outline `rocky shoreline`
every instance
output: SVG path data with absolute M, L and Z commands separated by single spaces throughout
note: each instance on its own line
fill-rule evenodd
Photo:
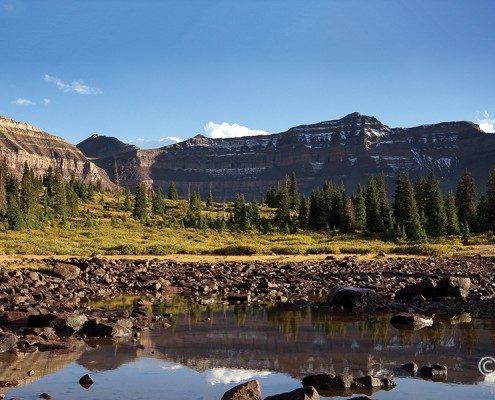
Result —
M 335 258 L 331 256 L 320 262 L 244 262 L 186 263 L 167 260 L 115 260 L 102 257 L 11 261 L 0 267 L 0 352 L 28 353 L 48 350 L 61 353 L 70 352 L 75 342 L 92 337 L 125 337 L 132 340 L 140 335 L 140 331 L 157 322 L 167 327 L 167 315 L 154 315 L 150 310 L 151 305 L 163 301 L 172 295 L 186 296 L 196 303 L 207 304 L 219 302 L 247 302 L 262 305 L 275 302 L 286 303 L 295 308 L 311 307 L 347 308 L 395 314 L 390 322 L 416 329 L 433 324 L 433 318 L 492 318 L 495 304 L 495 257 L 459 257 L 418 259 L 406 258 L 389 258 L 383 254 L 371 260 L 360 260 L 355 257 Z M 124 295 L 147 296 L 137 304 L 134 310 L 89 310 L 83 299 L 107 299 Z M 0 387 L 12 387 L 21 383 L 16 381 L 1 382 Z

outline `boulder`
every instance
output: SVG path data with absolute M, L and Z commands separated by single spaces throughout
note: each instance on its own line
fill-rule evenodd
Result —
M 351 308 L 358 307 L 373 307 L 385 305 L 384 299 L 377 293 L 373 289 L 367 288 L 341 287 L 336 287 L 331 290 L 327 298 L 328 304 L 338 305 Z
M 17 335 L 10 333 L 6 333 L 4 334 L 0 334 L 0 353 L 7 352 L 11 350 L 15 350 L 16 349 L 18 338 L 17 340 Z
M 458 301 L 466 301 L 470 288 L 471 282 L 470 278 L 466 277 L 454 277 L 446 277 L 441 279 L 437 284 L 434 291 L 434 295 L 437 297 L 449 297 Z
M 401 365 L 401 369 L 407 372 L 412 376 L 416 376 L 418 371 L 418 365 L 414 362 L 412 361 Z
M 87 389 L 95 382 L 91 375 L 87 374 L 80 378 L 79 383 L 81 386 Z
M 418 330 L 423 328 L 429 326 L 433 325 L 433 319 L 429 317 L 420 314 L 414 313 L 402 312 L 393 316 L 390 321 L 391 324 L 398 329 L 411 329 Z
M 129 327 L 123 326 L 123 324 L 111 322 L 107 320 L 91 319 L 84 323 L 82 331 L 86 334 L 90 336 L 122 337 L 128 336 L 132 334 L 132 331 Z
M 85 315 L 67 312 L 62 313 L 52 313 L 46 314 L 32 315 L 28 316 L 28 327 L 50 327 L 54 328 L 59 332 L 72 333 L 80 330 L 88 319 Z
M 313 386 L 318 390 L 328 390 L 338 388 L 352 388 L 353 379 L 351 375 L 343 375 L 321 374 L 304 377 L 301 384 L 305 387 Z
M 379 378 L 371 376 L 367 376 L 354 378 L 353 381 L 353 387 L 360 388 L 369 389 L 382 387 L 383 385 L 382 381 Z
M 421 282 L 405 286 L 405 287 L 399 290 L 395 294 L 395 298 L 402 300 L 410 300 L 416 297 L 421 295 L 425 298 L 430 298 L 432 295 L 435 288 L 435 282 L 431 279 L 426 279 Z
M 266 397 L 265 400 L 319 400 L 320 397 L 317 391 L 314 387 L 303 387 L 305 388 L 300 388 L 293 391 Z
M 77 278 L 80 274 L 80 268 L 74 265 L 66 263 L 57 262 L 54 266 L 53 269 L 53 274 L 57 277 L 61 278 L 65 280 L 72 280 Z
M 435 364 L 431 366 L 422 366 L 420 370 L 420 376 L 425 377 L 443 377 L 447 375 L 447 367 L 442 365 L 436 364 Z
M 221 400 L 262 400 L 260 384 L 258 380 L 253 380 L 236 386 L 228 391 L 222 396 Z

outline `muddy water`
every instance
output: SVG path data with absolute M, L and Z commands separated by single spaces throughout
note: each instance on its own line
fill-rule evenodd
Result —
M 472 318 L 471 322 L 455 323 L 450 318 L 436 319 L 435 325 L 417 331 L 397 329 L 389 324 L 390 316 L 311 309 L 295 310 L 289 307 L 205 306 L 187 304 L 183 299 L 177 299 L 154 310 L 158 313 L 172 313 L 169 329 L 159 325 L 143 332 L 137 341 L 93 341 L 75 347 L 71 354 L 37 353 L 14 359 L 10 356 L 0 359 L 0 380 L 19 379 L 22 386 L 4 392 L 10 398 L 36 399 L 43 392 L 49 393 L 53 399 L 140 399 L 163 398 L 188 399 L 219 399 L 225 391 L 239 383 L 252 379 L 260 379 L 263 397 L 299 388 L 302 376 L 324 372 L 351 373 L 356 376 L 394 374 L 397 387 L 389 391 L 365 391 L 325 393 L 325 397 L 348 398 L 361 393 L 380 399 L 436 399 L 448 396 L 449 400 L 495 398 L 495 376 L 486 377 L 479 372 L 478 363 L 485 356 L 495 357 L 495 321 Z M 419 366 L 437 363 L 446 365 L 449 371 L 446 380 L 438 382 L 408 377 L 398 370 L 399 365 L 414 360 Z M 88 390 L 78 385 L 79 377 L 89 372 L 96 381 Z M 28 370 L 34 370 L 33 376 L 25 377 Z

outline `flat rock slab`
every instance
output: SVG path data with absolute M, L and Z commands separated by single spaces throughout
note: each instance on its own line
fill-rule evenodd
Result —
M 300 388 L 293 391 L 275 395 L 266 397 L 265 400 L 320 400 L 320 395 L 314 387 L 303 387 L 305 388 Z

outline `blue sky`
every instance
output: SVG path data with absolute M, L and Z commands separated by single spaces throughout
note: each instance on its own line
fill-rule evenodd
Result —
M 123 141 L 147 140 L 135 143 L 143 147 L 155 147 L 172 142 L 157 140 L 167 137 L 186 139 L 197 133 L 219 136 L 245 134 L 251 129 L 277 133 L 296 125 L 340 118 L 354 111 L 373 116 L 393 127 L 407 127 L 444 121 L 467 120 L 481 123 L 489 131 L 495 121 L 495 0 L 416 0 L 319 0 L 303 1 L 281 0 L 154 0 L 0 0 L 0 115 L 27 122 L 76 144 L 94 133 L 117 137 Z

